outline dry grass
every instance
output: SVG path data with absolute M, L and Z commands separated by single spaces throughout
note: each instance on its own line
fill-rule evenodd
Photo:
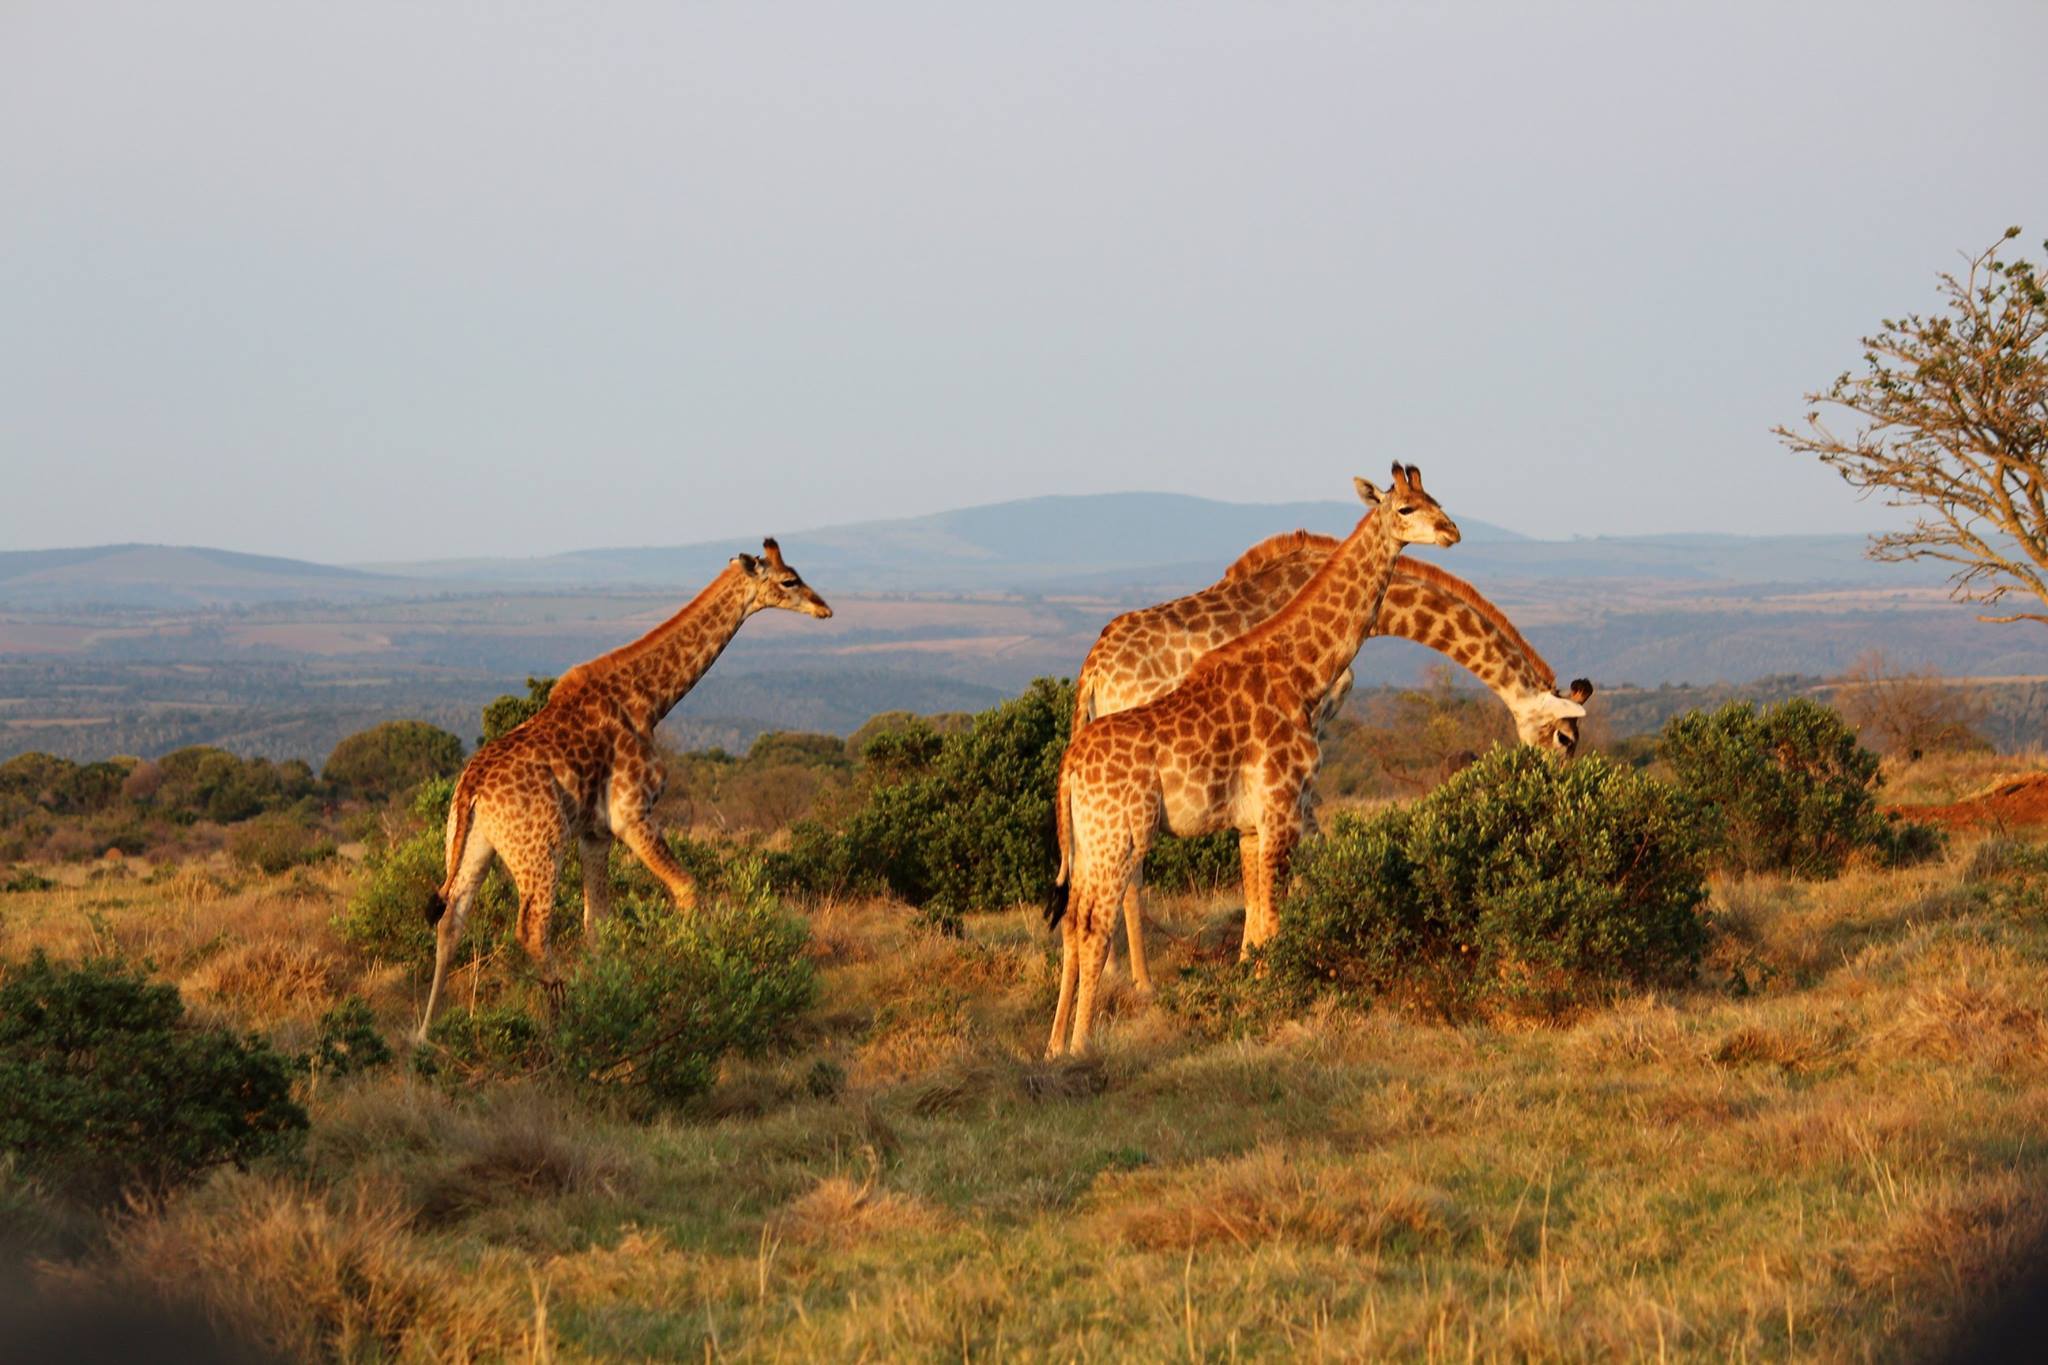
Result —
M 1859 869 L 1827 885 L 1756 879 L 1713 887 L 1717 942 L 1696 989 L 1627 999 L 1554 1026 L 1447 1025 L 1388 1007 L 1365 1015 L 1327 1008 L 1237 1037 L 1115 988 L 1095 1058 L 1056 1065 L 1037 1060 L 1052 1002 L 1051 955 L 1029 912 L 975 919 L 964 942 L 919 933 L 901 908 L 863 902 L 819 907 L 812 923 L 825 992 L 791 1053 L 731 1064 L 718 1089 L 692 1113 L 641 1126 L 531 1083 L 448 1090 L 393 1071 L 312 1088 L 310 1142 L 293 1164 L 213 1178 L 45 1268 L 45 1278 L 187 1299 L 302 1358 L 489 1359 L 1136 1358 L 1908 1358 L 1939 1338 L 1990 1289 L 2047 1218 L 2048 874 L 2032 851 L 1963 837 L 1943 861 L 1901 872 Z M 366 967 L 326 927 L 352 872 L 337 865 L 306 878 L 250 879 L 203 868 L 7 897 L 0 953 L 118 951 L 148 956 L 204 1010 L 296 1044 L 328 1003 L 361 992 L 396 1035 L 418 1006 L 415 980 Z M 1154 974 L 1169 983 L 1230 936 L 1231 906 L 1166 901 L 1152 906 Z

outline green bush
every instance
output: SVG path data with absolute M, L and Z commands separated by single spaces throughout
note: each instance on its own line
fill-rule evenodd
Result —
M 1231 829 L 1206 835 L 1186 837 L 1163 835 L 1147 855 L 1144 872 L 1145 885 L 1159 891 L 1188 894 L 1206 894 L 1241 884 L 1241 870 L 1237 833 Z
M 417 1062 L 426 1070 L 459 1074 L 553 1072 L 583 1087 L 620 1096 L 641 1111 L 683 1103 L 710 1088 L 723 1055 L 756 1053 L 773 1042 L 816 996 L 816 974 L 807 954 L 808 930 L 773 901 L 758 863 L 731 869 L 732 897 L 679 916 L 663 897 L 624 900 L 567 975 L 559 1014 L 548 1024 L 507 1001 L 477 1012 L 455 1010 L 437 1020 L 430 1037 L 438 1047 Z
M 415 720 L 400 720 L 381 724 L 344 738 L 330 754 L 321 772 L 324 780 L 343 792 L 379 800 L 403 792 L 430 778 L 455 777 L 463 767 L 464 749 L 460 738 L 431 724 Z
M 332 858 L 336 851 L 334 844 L 301 819 L 284 812 L 273 812 L 257 816 L 234 827 L 228 836 L 228 851 L 236 861 L 267 874 L 276 875 L 296 867 L 310 865 Z
M 527 680 L 528 695 L 504 694 L 485 706 L 482 715 L 482 734 L 477 742 L 479 747 L 496 739 L 524 722 L 544 707 L 557 680 L 553 677 L 539 678 L 530 676 Z
M 60 967 L 40 953 L 7 968 L 0 986 L 0 1150 L 11 1152 L 22 1171 L 72 1198 L 103 1205 L 131 1187 L 160 1192 L 220 1163 L 240 1164 L 293 1147 L 308 1125 L 305 1113 L 291 1098 L 293 1063 L 259 1038 L 191 1024 L 176 989 L 115 962 L 98 960 Z
M 369 1005 L 361 997 L 351 997 L 323 1013 L 320 1020 L 313 1050 L 307 1059 L 308 1069 L 337 1076 L 353 1074 L 383 1066 L 391 1061 L 392 1053 L 376 1023 Z
M 917 908 L 929 923 L 957 933 L 961 914 L 1045 899 L 1058 863 L 1052 803 L 1072 710 L 1072 684 L 1042 677 L 1018 698 L 975 716 L 969 728 L 946 734 L 915 718 L 875 729 L 863 752 L 865 790 L 859 803 L 831 835 L 814 823 L 799 828 L 790 854 L 772 861 L 769 874 L 779 887 L 818 891 L 885 890 Z
M 1493 750 L 1418 803 L 1362 819 L 1340 814 L 1326 835 L 1304 846 L 1269 956 L 1275 975 L 1298 988 L 1362 995 L 1400 989 L 1421 995 L 1450 1010 L 1490 1003 L 1555 1009 L 1611 989 L 1616 983 L 1655 984 L 1689 980 L 1704 949 L 1706 930 L 1698 909 L 1705 897 L 1701 848 L 1687 805 L 1672 788 L 1593 754 L 1567 766 L 1522 748 Z
M 728 1052 L 756 1053 L 769 1044 L 815 998 L 816 973 L 806 954 L 808 931 L 766 894 L 756 870 L 739 896 L 680 916 L 664 901 L 632 901 L 609 921 L 568 978 L 555 1038 L 562 1072 L 585 1085 L 620 1091 L 636 1100 L 673 1106 L 704 1092 L 715 1078 L 717 1061 Z
M 1782 871 L 1813 878 L 1833 878 L 1859 850 L 1910 855 L 1916 848 L 1891 832 L 1876 805 L 1875 791 L 1881 781 L 1878 757 L 1858 745 L 1853 729 L 1832 709 L 1801 696 L 1759 710 L 1750 702 L 1732 702 L 1711 713 L 1695 709 L 1670 719 L 1660 736 L 1660 752 L 1678 784 L 1698 806 L 1714 863 L 1735 872 Z

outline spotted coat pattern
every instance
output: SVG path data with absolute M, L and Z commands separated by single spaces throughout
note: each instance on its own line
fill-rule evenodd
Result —
M 1206 655 L 1271 618 L 1293 598 L 1338 547 L 1338 539 L 1300 530 L 1273 536 L 1248 550 L 1210 587 L 1175 600 L 1119 615 L 1105 627 L 1086 658 L 1077 683 L 1073 730 L 1077 733 L 1091 720 L 1137 707 L 1169 692 Z M 1568 696 L 1558 694 L 1555 673 L 1499 609 L 1465 581 L 1428 562 L 1399 557 L 1370 636 L 1399 636 L 1433 648 L 1474 674 L 1509 708 L 1523 743 L 1563 758 L 1574 753 L 1591 682 L 1576 679 Z M 1144 951 L 1138 878 L 1126 891 L 1124 909 L 1133 983 L 1140 994 L 1149 996 L 1152 988 Z M 1323 702 L 1318 722 L 1337 712 L 1352 683 L 1348 666 Z
M 446 833 L 446 877 L 428 909 L 437 930 L 435 971 L 420 1034 L 428 1032 L 473 899 L 495 855 L 503 860 L 519 891 L 517 936 L 552 996 L 560 990 L 548 946 L 549 921 L 562 855 L 573 842 L 581 862 L 586 932 L 609 913 L 609 851 L 616 836 L 666 887 L 679 909 L 693 909 L 695 883 L 663 842 L 650 814 L 665 782 L 653 741 L 655 727 L 714 663 L 748 616 L 772 607 L 829 619 L 832 610 L 784 560 L 773 539 L 764 541 L 762 558 L 741 554 L 674 617 L 630 644 L 572 668 L 557 681 L 544 708 L 522 724 L 478 750 L 458 777 Z
M 1273 895 L 1305 823 L 1304 800 L 1321 758 L 1315 730 L 1326 697 L 1378 619 L 1399 550 L 1408 543 L 1456 544 L 1458 528 L 1423 488 L 1418 470 L 1396 464 L 1391 489 L 1383 495 L 1363 478 L 1354 483 L 1371 510 L 1284 608 L 1256 628 L 1200 659 L 1180 684 L 1149 703 L 1090 722 L 1073 738 L 1063 759 L 1056 802 L 1062 865 L 1062 981 L 1048 1053 L 1084 1050 L 1117 912 L 1162 824 L 1179 836 L 1236 828 L 1240 833 L 1247 888 L 1246 950 L 1265 941 L 1274 929 Z

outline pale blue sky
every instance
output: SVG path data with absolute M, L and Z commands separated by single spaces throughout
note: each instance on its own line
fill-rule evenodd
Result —
M 1450 510 L 1536 534 L 1867 529 L 1878 513 L 1766 434 L 1843 367 L 1879 317 L 1932 302 L 1934 273 L 2017 221 L 2048 237 L 2039 137 L 2048 124 L 2048 5 L 2037 3 L 1496 4 L 743 4 L 11 3 L 0 17 L 0 549 L 150 539 L 337 560 L 521 553 L 759 534 L 1050 492 L 1157 488 L 1246 501 L 1345 497 L 1350 474 L 1413 459 Z

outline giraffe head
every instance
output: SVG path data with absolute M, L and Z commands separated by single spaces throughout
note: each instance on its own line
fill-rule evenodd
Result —
M 1384 493 L 1364 478 L 1354 478 L 1354 485 L 1361 499 L 1388 518 L 1385 533 L 1400 544 L 1425 544 L 1447 547 L 1457 544 L 1461 536 L 1456 524 L 1446 515 L 1435 499 L 1424 490 L 1419 468 L 1395 462 L 1392 467 L 1392 483 Z
M 746 554 L 736 555 L 732 561 L 750 583 L 753 595 L 750 610 L 777 608 L 799 612 L 821 619 L 831 618 L 833 611 L 785 561 L 775 540 L 769 537 L 763 541 L 763 555 L 759 558 Z
M 1512 708 L 1519 737 L 1523 743 L 1555 758 L 1568 759 L 1574 756 L 1579 739 L 1579 723 L 1586 713 L 1584 703 L 1595 689 L 1588 679 L 1573 680 L 1568 693 L 1536 692 Z

